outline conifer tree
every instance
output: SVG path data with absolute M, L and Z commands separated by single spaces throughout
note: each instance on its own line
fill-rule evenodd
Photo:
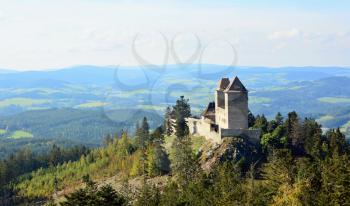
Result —
M 113 139 L 109 133 L 104 139 L 103 141 L 103 145 L 106 146 L 107 146 L 113 143 Z
M 241 177 L 241 173 L 240 169 L 237 164 L 230 162 L 225 162 L 216 169 L 215 173 L 213 189 L 214 201 L 214 205 L 242 205 L 243 197 L 244 193 L 243 192 Z
M 117 145 L 117 157 L 120 161 L 121 160 L 125 158 L 130 154 L 131 150 L 131 146 L 130 139 L 128 137 L 127 132 L 123 132 L 122 135 L 121 139 L 118 140 Z
M 256 120 L 255 117 L 251 111 L 249 109 L 248 116 L 248 127 L 253 127 L 255 123 Z
M 149 126 L 148 121 L 146 117 L 144 117 L 141 123 L 141 127 L 137 122 L 136 128 L 135 139 L 136 144 L 138 148 L 145 149 L 147 145 L 149 142 L 150 135 L 149 132 Z
M 177 138 L 183 138 L 187 136 L 188 136 L 189 132 L 189 127 L 188 129 L 186 118 L 190 117 L 191 115 L 191 111 L 190 106 L 188 102 L 189 100 L 184 98 L 184 96 L 182 96 L 176 101 L 176 105 L 173 108 L 175 112 L 176 121 L 175 126 L 175 134 Z
M 283 117 L 281 113 L 279 112 L 278 112 L 275 117 L 275 120 L 278 126 L 283 125 Z
M 141 127 L 142 135 L 141 140 L 142 138 L 141 143 L 144 148 L 149 142 L 149 129 L 150 129 L 148 121 L 146 117 L 144 117 L 142 121 Z
M 288 117 L 284 123 L 284 125 L 286 129 L 287 136 L 290 137 L 290 134 L 292 130 L 293 126 L 293 124 L 297 121 L 298 117 L 297 113 L 294 111 L 289 113 L 288 112 Z
M 268 126 L 268 122 L 265 116 L 263 114 L 262 116 L 258 115 L 257 115 L 254 126 L 252 127 L 261 129 L 262 133 L 263 134 L 267 133 Z
M 148 184 L 150 183 L 144 182 L 141 189 L 139 196 L 138 196 L 134 205 L 137 206 L 156 206 L 160 205 L 160 192 L 158 188 L 153 185 Z
M 164 149 L 162 145 L 159 141 L 153 143 L 148 146 L 146 154 L 147 154 L 146 166 L 146 170 L 149 177 L 154 177 L 159 175 L 166 174 L 170 170 L 169 168 L 170 162 L 167 154 Z
M 195 173 L 196 168 L 197 169 L 194 155 L 192 149 L 192 145 L 186 120 L 186 118 L 191 115 L 190 106 L 188 103 L 188 99 L 184 99 L 184 96 L 181 96 L 177 101 L 174 109 L 176 116 L 175 129 L 176 127 L 176 137 L 172 145 L 173 154 L 172 165 L 172 172 L 178 179 L 180 186 L 186 186 Z
M 173 134 L 173 126 L 174 126 L 171 117 L 172 119 L 171 114 L 172 112 L 170 107 L 168 106 L 166 109 L 165 115 L 164 126 L 166 135 L 169 136 Z

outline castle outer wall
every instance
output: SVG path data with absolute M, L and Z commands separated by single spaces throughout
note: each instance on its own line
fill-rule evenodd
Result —
M 189 128 L 189 131 L 191 135 L 200 136 L 202 136 L 209 140 L 219 144 L 221 143 L 223 138 L 228 137 L 240 137 L 245 138 L 251 142 L 254 143 L 258 143 L 260 140 L 261 131 L 258 129 L 230 129 L 216 128 L 219 130 L 215 131 L 211 122 L 209 119 L 201 118 L 202 119 L 192 118 L 188 118 L 187 120 L 187 124 Z

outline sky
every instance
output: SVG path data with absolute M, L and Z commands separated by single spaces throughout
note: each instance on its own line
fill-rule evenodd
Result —
M 288 1 L 266 0 L 191 0 L 158 0 L 154 1 L 142 0 L 58 0 L 0 0 L 0 68 L 22 70 L 41 70 L 79 65 L 134 65 L 155 64 L 159 65 L 187 63 L 200 64 L 213 64 L 247 66 L 269 66 L 273 67 L 292 66 L 350 66 L 350 0 L 300 0 Z

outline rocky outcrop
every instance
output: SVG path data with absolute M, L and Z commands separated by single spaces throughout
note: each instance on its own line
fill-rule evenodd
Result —
M 220 163 L 227 161 L 236 161 L 234 162 L 242 161 L 243 165 L 244 164 L 250 165 L 249 164 L 258 160 L 260 156 L 260 149 L 258 145 L 247 140 L 243 138 L 237 137 L 231 137 L 227 138 L 224 138 L 222 143 L 220 144 L 208 142 L 201 147 L 199 153 L 200 164 L 202 168 L 205 172 L 210 172 L 212 168 L 213 168 Z

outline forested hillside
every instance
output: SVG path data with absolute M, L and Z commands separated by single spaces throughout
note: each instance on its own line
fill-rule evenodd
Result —
M 346 68 L 332 67 L 293 67 L 277 68 L 255 67 L 239 67 L 229 68 L 218 65 L 170 65 L 165 69 L 150 66 L 146 68 L 140 67 L 105 67 L 83 66 L 59 69 L 52 71 L 18 72 L 11 72 L 5 71 L 0 74 L 0 119 L 7 119 L 12 117 L 3 117 L 27 111 L 37 111 L 58 108 L 74 108 L 89 111 L 85 114 L 78 113 L 84 118 L 90 118 L 85 121 L 74 121 L 77 129 L 90 121 L 97 121 L 100 126 L 108 128 L 111 124 L 101 119 L 101 114 L 94 115 L 92 111 L 96 111 L 135 109 L 147 111 L 161 115 L 167 106 L 174 103 L 179 95 L 191 96 L 192 112 L 199 114 L 205 107 L 207 102 L 212 101 L 214 97 L 213 92 L 219 79 L 224 76 L 231 77 L 237 75 L 246 85 L 249 90 L 249 106 L 252 112 L 265 114 L 268 118 L 272 118 L 277 110 L 285 115 L 292 110 L 298 111 L 300 116 L 317 118 L 325 128 L 342 127 L 342 131 L 350 134 L 348 129 L 350 124 L 349 111 L 350 90 L 348 82 L 350 81 L 350 70 Z M 92 123 L 89 132 L 83 132 L 79 129 L 75 130 L 70 128 L 57 132 L 48 131 L 50 136 L 61 137 L 63 133 L 68 138 L 76 134 L 82 138 L 100 133 Z M 57 112 L 48 112 L 47 115 L 51 115 L 59 121 L 73 121 Z M 33 125 L 31 122 L 33 113 L 23 114 L 12 118 L 28 118 L 28 125 Z M 118 115 L 112 115 L 112 121 L 118 121 Z M 37 125 L 33 130 L 40 130 Z M 73 111 L 72 116 L 77 115 Z M 61 113 L 66 114 L 67 110 Z
M 35 152 L 39 152 L 47 150 L 54 144 L 65 146 L 69 146 L 83 144 L 87 146 L 94 147 L 101 145 L 104 137 L 108 134 L 120 134 L 122 130 L 126 130 L 133 134 L 135 129 L 135 122 L 146 116 L 150 119 L 151 128 L 154 128 L 162 122 L 162 118 L 152 112 L 132 110 L 113 110 L 109 111 L 99 110 L 84 110 L 68 108 L 61 109 L 52 109 L 46 110 L 30 111 L 6 117 L 0 117 L 0 149 L 1 158 L 21 148 L 28 146 Z
M 220 146 L 215 145 L 209 146 L 205 142 L 199 151 L 193 149 L 194 139 L 189 136 L 185 118 L 191 114 L 187 100 L 180 97 L 173 109 L 176 115 L 175 132 L 172 143 L 168 142 L 167 134 L 172 133 L 172 127 L 162 126 L 151 132 L 146 118 L 137 126 L 136 135 L 132 138 L 125 132 L 120 136 L 105 138 L 105 147 L 93 150 L 88 154 L 81 157 L 78 161 L 65 163 L 45 169 L 40 169 L 17 179 L 12 190 L 22 197 L 19 201 L 34 202 L 41 200 L 48 200 L 52 206 L 57 199 L 64 205 L 108 205 L 112 203 L 116 205 L 273 205 L 322 205 L 326 203 L 332 205 L 345 205 L 350 204 L 349 185 L 350 174 L 349 165 L 350 147 L 344 136 L 339 129 L 333 129 L 324 134 L 321 130 L 321 125 L 313 119 L 300 117 L 296 112 L 290 112 L 284 118 L 279 112 L 274 119 L 269 121 L 262 115 L 250 116 L 250 127 L 261 129 L 262 135 L 259 143 L 254 146 L 242 137 L 227 138 L 229 144 L 225 143 Z M 219 154 L 224 155 L 214 158 L 220 161 L 209 169 L 204 169 L 203 164 L 211 161 L 212 157 Z M 137 187 L 133 182 L 135 177 L 140 177 L 144 179 Z M 155 180 L 160 177 L 168 177 L 160 184 L 156 184 Z M 231 152 L 217 153 L 218 149 L 224 149 Z M 114 176 L 114 180 L 105 182 L 107 178 Z M 104 187 L 98 188 L 96 182 Z M 72 188 L 77 190 L 72 193 Z

